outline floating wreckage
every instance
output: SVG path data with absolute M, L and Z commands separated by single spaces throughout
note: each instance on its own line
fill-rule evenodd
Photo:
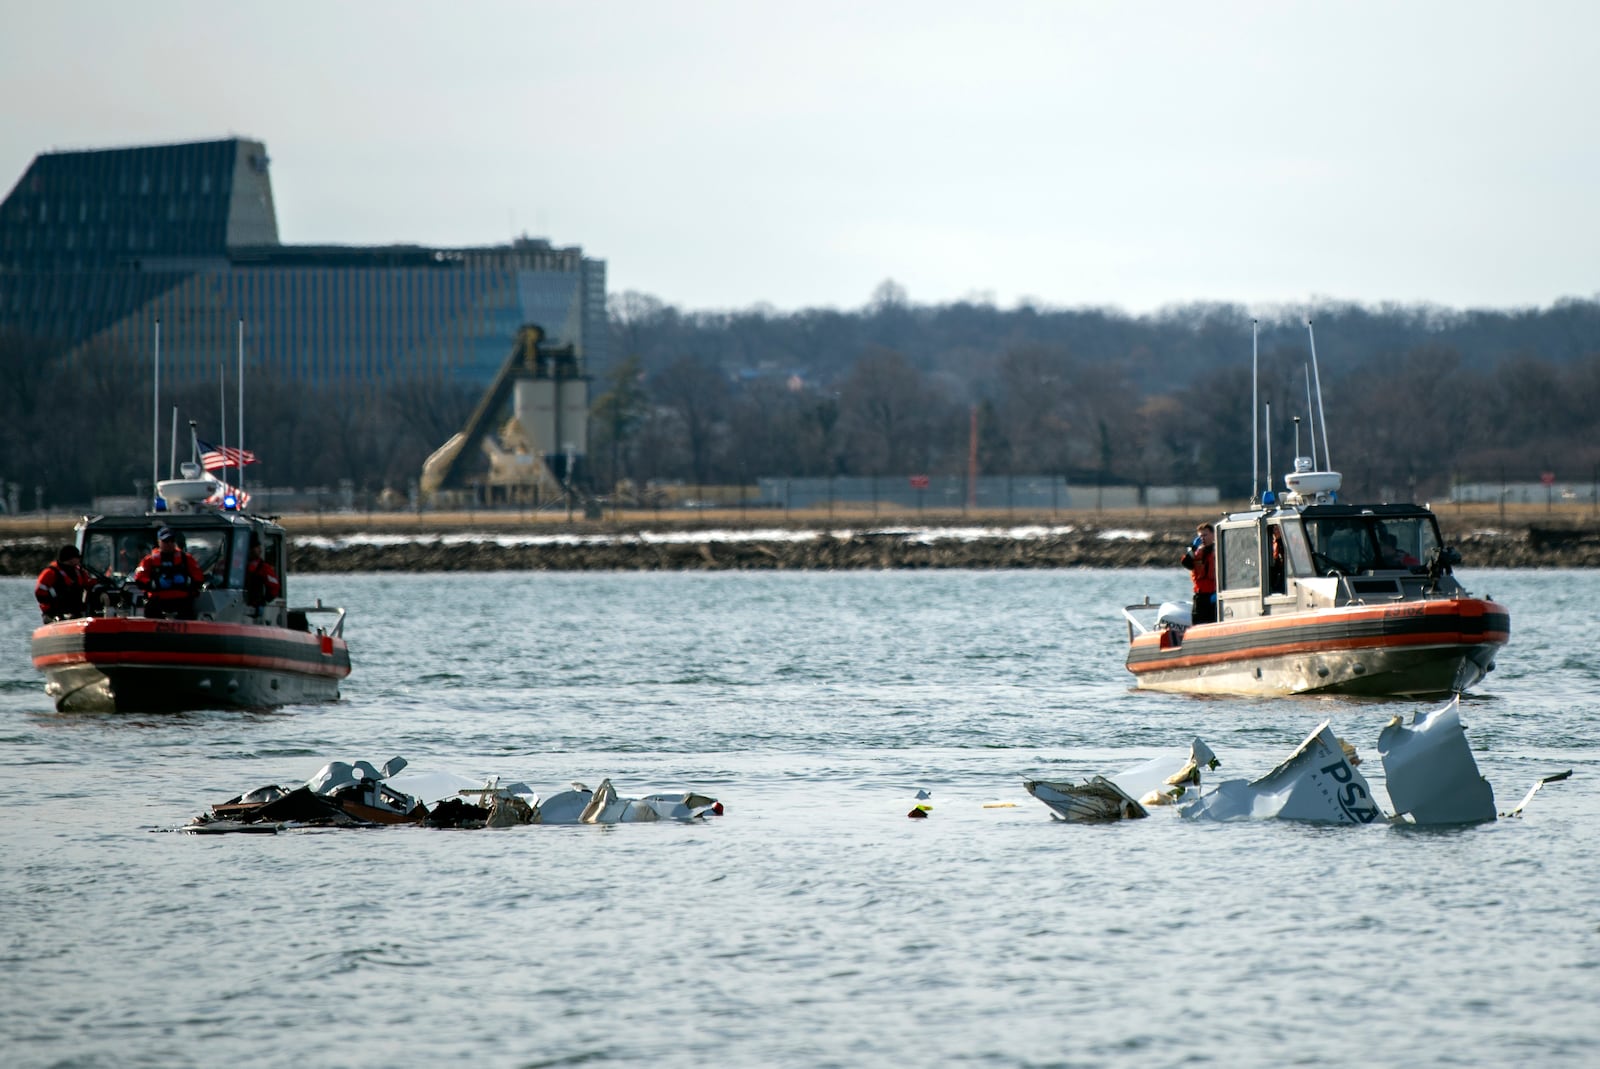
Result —
M 916 801 L 912 808 L 907 814 L 910 819 L 925 819 L 929 817 L 932 809 L 931 798 L 931 792 L 926 789 L 919 789 L 915 797 Z
M 464 829 L 539 824 L 564 825 L 636 823 L 667 821 L 690 822 L 724 813 L 720 801 L 694 792 L 649 795 L 641 798 L 621 797 L 608 778 L 593 790 L 579 782 L 544 797 L 523 782 L 501 783 L 497 776 L 485 782 L 442 773 L 401 775 L 409 762 L 397 756 L 378 768 L 365 761 L 328 763 L 305 783 L 295 787 L 266 785 L 218 804 L 179 830 L 193 834 L 270 833 L 298 827 L 374 827 L 399 824 Z M 423 799 L 436 798 L 431 808 Z
M 1111 776 L 1095 776 L 1081 783 L 1024 780 L 1025 789 L 1063 819 L 1076 822 L 1093 822 L 1142 818 L 1148 815 L 1148 807 L 1174 804 L 1200 782 L 1200 769 L 1214 770 L 1221 764 L 1203 740 L 1195 738 L 1186 758 L 1158 758 Z
M 1494 821 L 1497 814 L 1491 785 L 1481 776 L 1465 736 L 1457 698 L 1440 710 L 1417 714 L 1408 726 L 1397 715 L 1380 733 L 1378 745 L 1393 815 L 1386 814 L 1358 766 L 1362 763 L 1354 748 L 1333 733 L 1330 722 L 1323 722 L 1284 762 L 1257 780 L 1226 780 L 1204 790 L 1201 770 L 1214 771 L 1220 764 L 1203 741 L 1195 738 L 1187 757 L 1160 758 L 1111 776 L 1096 776 L 1080 783 L 1026 780 L 1023 787 L 1065 821 L 1094 822 L 1144 818 L 1154 806 L 1173 805 L 1185 819 L 1220 821 L 1278 819 L 1337 824 L 1461 825 Z M 1542 786 L 1569 778 L 1570 770 L 1540 779 L 1517 806 L 1503 816 L 1516 818 Z

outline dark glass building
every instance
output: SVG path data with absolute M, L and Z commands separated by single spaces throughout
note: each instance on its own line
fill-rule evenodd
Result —
M 606 335 L 605 262 L 584 257 L 580 249 L 524 238 L 507 245 L 469 248 L 290 246 L 279 244 L 266 149 L 260 142 L 238 139 L 106 150 L 46 153 L 37 157 L 0 206 L 0 329 L 43 338 L 68 350 L 107 341 L 136 354 L 152 351 L 157 320 L 161 321 L 162 379 L 176 383 L 214 379 L 221 364 L 236 359 L 239 324 L 243 320 L 247 363 L 255 372 L 354 391 L 390 376 L 442 373 L 469 382 L 488 383 L 503 364 L 521 325 L 537 322 L 553 345 L 572 345 L 584 364 L 600 357 Z

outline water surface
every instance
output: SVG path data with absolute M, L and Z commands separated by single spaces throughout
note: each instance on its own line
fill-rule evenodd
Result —
M 0 580 L 11 615 L 0 623 L 0 911 L 0 1046 L 6 1066 L 798 1066 L 1553 1065 L 1593 1065 L 1600 1030 L 1600 868 L 1590 850 L 1600 812 L 1600 689 L 1590 639 L 1600 573 L 1475 571 L 1461 578 L 1512 607 L 1514 641 L 1462 711 L 1480 767 L 1506 810 L 1538 776 L 1572 767 L 1573 780 L 1544 790 L 1522 820 L 1444 831 L 1183 822 L 1170 813 L 1104 828 L 1061 824 L 1020 783 L 1112 771 L 1206 738 L 1232 777 L 1263 774 L 1325 718 L 1361 751 L 1382 794 L 1376 739 L 1384 723 L 1437 703 L 1218 699 L 1134 693 L 1123 667 L 1122 603 L 1181 594 L 1181 576 L 1166 571 L 388 575 L 296 577 L 292 595 L 347 605 L 354 671 L 337 705 L 173 716 L 57 715 L 28 662 L 29 582 Z M 399 753 L 417 768 L 524 779 L 546 789 L 610 776 L 624 793 L 693 788 L 723 799 L 728 815 L 706 824 L 454 832 L 400 829 L 200 838 L 169 833 L 211 804 L 261 784 L 301 782 L 329 759 L 382 761 Z M 907 820 L 917 789 L 932 791 L 932 818 Z

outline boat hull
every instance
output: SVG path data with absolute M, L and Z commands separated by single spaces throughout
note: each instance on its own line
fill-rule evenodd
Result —
M 32 663 L 46 676 L 46 693 L 61 711 L 116 712 L 150 712 L 224 708 L 266 708 L 281 705 L 337 700 L 341 680 L 349 674 L 350 662 L 345 641 L 333 636 L 258 625 L 131 618 L 98 618 L 61 621 L 38 628 L 32 638 Z
M 1423 697 L 1462 692 L 1479 683 L 1493 667 L 1497 653 L 1509 639 L 1509 612 L 1497 603 L 1472 597 L 1376 605 L 1359 605 L 1192 626 L 1180 638 L 1169 632 L 1148 632 L 1132 638 L 1126 663 L 1140 689 L 1203 694 L 1279 695 L 1333 693 L 1387 697 Z

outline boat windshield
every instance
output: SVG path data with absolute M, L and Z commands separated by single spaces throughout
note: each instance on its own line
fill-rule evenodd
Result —
M 1429 515 L 1398 516 L 1363 515 L 1307 518 L 1304 525 L 1317 574 L 1341 573 L 1346 575 L 1387 569 L 1408 569 L 1422 565 L 1440 542 L 1435 520 Z
M 140 562 L 156 545 L 156 528 L 134 530 L 101 530 L 88 532 L 83 551 L 84 566 L 95 574 L 124 580 L 131 576 Z M 215 589 L 227 586 L 228 542 L 228 529 L 179 531 L 179 544 L 195 558 L 205 576 L 207 585 Z
M 225 529 L 188 531 L 185 548 L 196 560 L 205 576 L 206 585 L 214 590 L 227 585 L 227 549 L 230 533 Z
M 83 565 L 95 575 L 103 575 L 121 580 L 131 576 L 142 559 L 155 545 L 155 530 L 137 531 L 93 531 L 88 533 L 83 548 Z

